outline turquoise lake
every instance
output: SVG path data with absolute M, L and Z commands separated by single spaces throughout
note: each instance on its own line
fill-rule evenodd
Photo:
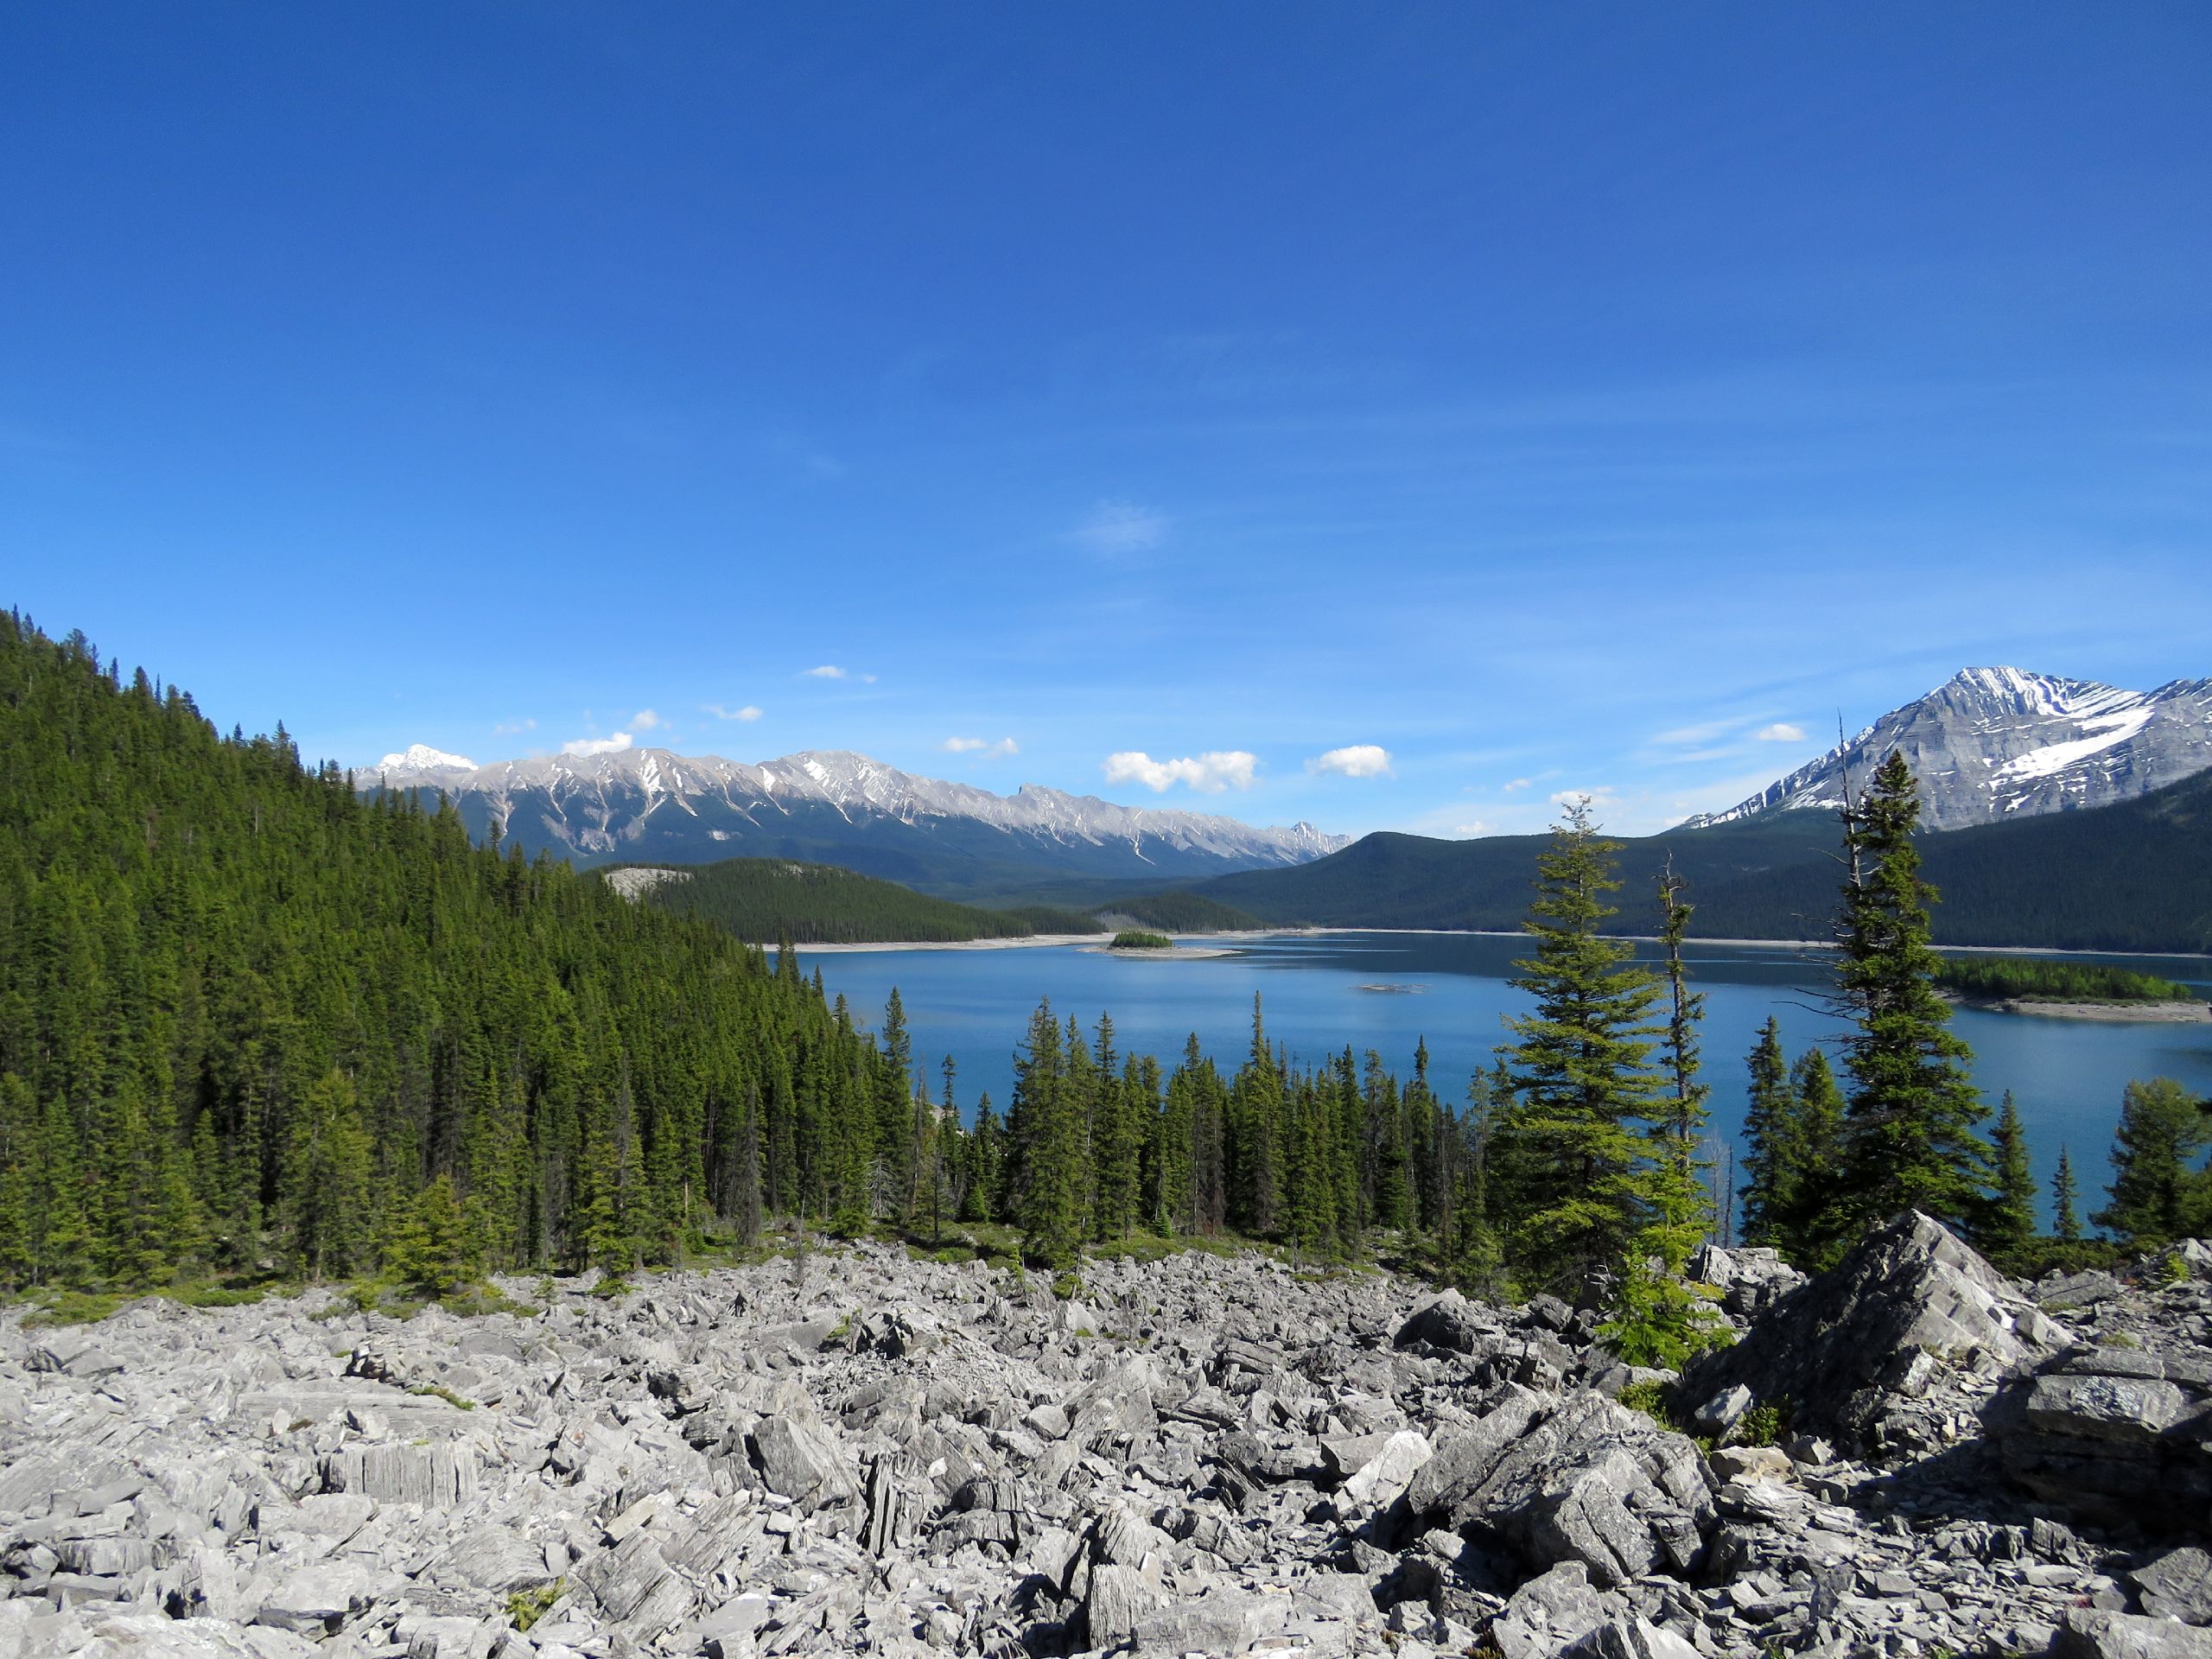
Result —
M 1416 1043 L 1427 1039 L 1433 1087 L 1452 1098 L 1505 1038 L 1503 1018 L 1527 1010 L 1529 1000 L 1506 982 L 1527 944 L 1515 936 L 1342 931 L 1232 940 L 1228 956 L 1160 960 L 1073 945 L 977 950 L 897 950 L 802 952 L 802 959 L 873 1028 L 893 986 L 901 993 L 917 1056 L 936 1094 L 942 1058 L 954 1058 L 964 1115 L 985 1090 L 1001 1110 L 1012 1085 L 1014 1051 L 1039 998 L 1090 1027 L 1109 1012 L 1122 1052 L 1152 1052 L 1169 1069 L 1192 1033 L 1227 1073 L 1236 1070 L 1247 1049 L 1255 995 L 1262 998 L 1269 1036 L 1302 1065 L 1342 1051 L 1376 1051 L 1402 1078 L 1411 1072 Z M 2020 1106 L 2045 1192 L 2062 1144 L 2070 1149 L 2087 1212 L 2102 1203 L 2108 1151 L 2123 1088 L 2131 1078 L 2173 1077 L 2200 1095 L 2212 1094 L 2212 1024 L 2125 1024 L 2023 1016 L 1961 1007 L 1953 1026 L 1974 1050 L 1974 1077 L 1992 1106 L 2010 1088 Z M 1707 1002 L 1703 1043 L 1716 1135 L 1732 1140 L 1740 1133 L 1745 1057 L 1760 1024 L 1774 1014 L 1792 1056 L 1842 1030 L 1821 1007 L 1827 953 L 1786 946 L 1693 944 L 1690 967 Z M 2097 957 L 2192 984 L 2212 995 L 2212 958 Z

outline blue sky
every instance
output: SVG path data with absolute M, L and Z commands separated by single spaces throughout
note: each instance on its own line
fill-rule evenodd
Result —
M 2212 10 L 2173 5 L 632 7 L 15 7 L 0 23 L 0 600 L 185 684 L 223 725 L 288 723 L 309 753 L 358 762 L 419 740 L 483 760 L 617 736 L 746 760 L 832 746 L 1004 790 L 1027 780 L 1271 821 L 1459 834 L 1535 827 L 1563 790 L 1602 791 L 1614 826 L 1641 830 L 1737 798 L 1964 664 L 1998 662 L 2141 687 L 2212 671 Z

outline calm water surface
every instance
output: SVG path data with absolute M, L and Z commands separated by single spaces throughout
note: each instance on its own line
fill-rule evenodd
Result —
M 943 1056 L 955 1059 L 963 1112 L 986 1090 L 1002 1110 L 1012 1084 L 1014 1051 L 1040 996 L 1089 1028 L 1110 1012 L 1123 1052 L 1152 1052 L 1169 1069 L 1192 1033 L 1228 1073 L 1247 1051 L 1255 995 L 1262 998 L 1269 1036 L 1303 1065 L 1351 1047 L 1358 1056 L 1373 1048 L 1402 1078 L 1410 1073 L 1416 1044 L 1427 1041 L 1433 1087 L 1454 1097 L 1504 1039 L 1503 1017 L 1528 1010 L 1529 1000 L 1505 982 L 1527 942 L 1507 935 L 1333 932 L 1238 941 L 1230 956 L 1163 960 L 1074 946 L 968 951 L 899 950 L 802 954 L 872 1027 L 893 986 L 899 989 L 934 1094 Z M 2200 1094 L 2212 1093 L 2212 1024 L 2113 1024 L 2022 1016 L 1961 1008 L 1953 1027 L 1974 1049 L 1974 1079 L 1993 1107 L 2007 1088 L 2018 1099 L 2045 1190 L 2061 1145 L 2070 1148 L 2088 1210 L 2099 1204 L 2122 1089 L 2131 1078 L 2171 1076 Z M 1739 1136 L 1746 1056 L 1760 1024 L 1775 1015 L 1792 1056 L 1842 1029 L 1818 1007 L 1827 973 L 1826 954 L 1794 947 L 1693 944 L 1691 969 L 1707 1000 L 1703 1043 L 1717 1134 Z M 2106 960 L 2212 990 L 2212 958 L 2112 957 Z

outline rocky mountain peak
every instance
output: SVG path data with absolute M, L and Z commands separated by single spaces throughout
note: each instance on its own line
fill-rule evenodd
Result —
M 1902 752 L 1919 779 L 1927 827 L 1946 830 L 2126 800 L 2212 767 L 2212 680 L 2176 681 L 2147 693 L 1999 666 L 1966 668 L 1919 699 L 1886 714 L 1859 734 L 1726 811 L 1691 820 L 1693 827 L 1796 809 L 1835 810 L 1841 805 L 1847 780 L 1861 782 L 1888 753 Z

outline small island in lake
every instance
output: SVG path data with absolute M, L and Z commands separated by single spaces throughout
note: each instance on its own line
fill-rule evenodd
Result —
M 1168 936 L 1148 931 L 1131 929 L 1120 931 L 1111 940 L 1109 948 L 1115 950 L 1168 950 L 1173 949 L 1173 942 Z
M 2187 984 L 2110 965 L 2038 958 L 1995 956 L 1948 959 L 1936 977 L 1940 988 L 1960 1001 L 2005 1012 L 2094 1020 L 2198 1021 L 2212 1020 L 2204 995 Z

